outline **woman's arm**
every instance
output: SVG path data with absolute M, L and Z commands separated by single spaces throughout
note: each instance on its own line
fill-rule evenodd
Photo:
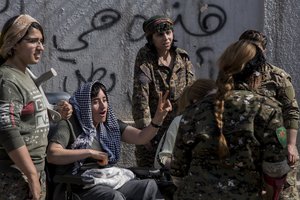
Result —
M 299 132 L 295 129 L 288 129 L 287 132 L 287 139 L 288 155 L 288 160 L 290 165 L 292 166 L 297 162 L 295 161 L 299 160 L 299 155 L 298 150 L 296 145 L 297 141 L 297 132 Z
M 122 135 L 122 141 L 132 144 L 139 144 L 137 145 L 145 144 L 151 140 L 156 134 L 158 130 L 159 127 L 156 125 L 161 125 L 168 112 L 172 111 L 172 106 L 170 102 L 167 98 L 170 92 L 166 92 L 162 98 L 162 93 L 159 93 L 159 100 L 156 112 L 154 118 L 153 117 L 151 124 L 144 128 L 145 129 L 140 130 L 131 126 L 127 126 L 124 131 Z
M 58 165 L 65 165 L 73 163 L 77 161 L 82 160 L 88 158 L 92 158 L 99 161 L 98 164 L 102 166 L 107 165 L 108 160 L 107 158 L 107 154 L 104 152 L 91 149 L 67 149 L 63 148 L 60 144 L 53 142 L 51 142 L 48 147 L 47 154 L 47 161 L 50 163 Z
M 177 134 L 180 121 L 182 116 L 181 115 L 174 118 L 174 119 L 171 123 L 166 133 L 166 136 L 162 147 L 160 152 L 159 152 L 158 153 L 160 161 L 165 167 L 169 169 L 170 167 L 171 159 L 174 146 Z M 159 148 L 158 150 L 159 151 Z
M 40 199 L 41 191 L 41 187 L 39 179 L 39 175 L 33 163 L 28 151 L 27 147 L 24 145 L 22 146 L 9 152 L 8 153 L 9 156 L 16 165 L 25 175 L 28 179 L 28 183 L 34 200 L 36 200 Z

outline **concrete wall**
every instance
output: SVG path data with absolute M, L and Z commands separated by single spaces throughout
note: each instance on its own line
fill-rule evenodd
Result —
M 216 61 L 220 54 L 230 43 L 234 42 L 245 29 L 256 29 L 264 32 L 269 36 L 268 57 L 271 62 L 283 68 L 292 75 L 298 101 L 300 97 L 300 80 L 298 76 L 300 69 L 298 65 L 300 61 L 300 29 L 299 25 L 300 1 L 296 0 L 213 0 L 122 0 L 32 0 L 28 1 L 22 0 L 0 0 L 0 27 L 9 17 L 22 13 L 29 14 L 38 19 L 45 29 L 47 47 L 42 60 L 38 65 L 32 66 L 32 70 L 38 75 L 48 70 L 52 67 L 58 72 L 58 76 L 49 81 L 44 85 L 46 92 L 59 91 L 65 91 L 71 93 L 83 82 L 98 79 L 104 83 L 109 91 L 109 98 L 118 117 L 123 120 L 131 120 L 131 102 L 134 60 L 138 49 L 143 46 L 146 40 L 143 36 L 142 25 L 144 19 L 157 14 L 166 14 L 175 20 L 175 36 L 178 41 L 177 45 L 187 50 L 195 67 L 196 77 L 216 78 L 217 72 Z M 125 164 L 133 163 L 132 152 L 133 148 L 129 145 L 124 147 L 123 155 Z
M 236 40 L 245 29 L 252 28 L 263 30 L 263 21 L 264 11 L 263 1 L 259 0 L 216 0 L 212 1 L 194 0 L 184 0 L 180 1 L 166 0 L 91 0 L 87 1 L 81 0 L 64 1 L 60 0 L 33 0 L 29 1 L 19 0 L 1 0 L 0 5 L 0 26 L 10 17 L 22 13 L 27 13 L 38 19 L 45 29 L 47 47 L 41 62 L 36 66 L 32 66 L 32 70 L 38 75 L 53 67 L 58 72 L 58 76 L 49 81 L 44 87 L 46 91 L 65 91 L 71 93 L 84 81 L 99 79 L 108 87 L 111 102 L 118 117 L 124 120 L 131 120 L 131 102 L 134 60 L 138 49 L 144 45 L 146 40 L 143 36 L 142 25 L 144 19 L 157 14 L 166 14 L 175 20 L 175 36 L 178 41 L 177 45 L 187 50 L 195 67 L 196 76 L 216 78 L 217 70 L 215 64 L 216 59 L 228 44 Z
M 292 81 L 294 85 L 297 97 L 298 103 L 300 100 L 300 78 L 299 80 L 300 68 L 299 69 L 300 60 L 300 1 L 296 0 L 281 1 L 279 0 L 266 0 L 265 4 L 264 25 L 264 31 L 268 37 L 269 41 L 267 46 L 268 50 L 268 57 L 271 62 L 280 67 L 286 70 L 292 77 Z

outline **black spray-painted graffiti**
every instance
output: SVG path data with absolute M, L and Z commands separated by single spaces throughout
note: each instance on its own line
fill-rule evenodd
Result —
M 4 2 L 3 6 L 4 4 L 3 8 L 0 8 L 0 13 L 2 13 L 6 11 L 9 7 L 9 2 L 10 4 L 9 0 L 5 0 L 5 4 Z
M 4 0 L 1 0 L 2 3 L 1 2 L 0 5 L 0 13 L 3 13 L 8 10 L 8 9 L 10 5 L 10 0 L 5 0 L 5 1 L 4 4 L 3 2 Z M 20 14 L 26 13 L 25 12 L 25 4 L 24 0 L 20 0 L 20 4 L 19 2 L 20 8 Z M 1 7 L 3 3 L 3 6 L 1 9 Z
M 207 8 L 205 12 L 199 11 L 197 18 L 199 29 L 194 32 L 188 29 L 184 22 L 184 17 L 182 14 L 178 14 L 174 19 L 175 25 L 182 27 L 186 34 L 196 37 L 203 37 L 213 35 L 222 29 L 226 23 L 227 19 L 226 13 L 220 6 L 213 4 L 207 4 Z M 99 11 L 95 13 L 91 20 L 91 28 L 79 34 L 78 39 L 80 45 L 76 47 L 68 48 L 63 47 L 57 36 L 53 35 L 52 39 L 53 45 L 58 51 L 63 53 L 68 52 L 74 52 L 81 51 L 89 47 L 89 43 L 86 39 L 87 35 L 95 31 L 104 31 L 116 25 L 121 19 L 121 14 L 116 9 L 108 8 Z M 131 42 L 136 42 L 141 40 L 144 38 L 144 34 L 140 31 L 135 31 L 137 26 L 141 25 L 144 20 L 149 17 L 139 14 L 133 16 L 133 18 L 127 27 L 125 35 L 127 40 Z M 83 77 L 79 70 L 75 71 L 76 76 L 79 84 L 86 81 L 93 80 L 93 79 L 97 73 L 101 73 L 99 79 L 101 79 L 108 74 L 105 68 L 98 68 L 95 71 L 93 65 L 91 75 L 87 80 Z M 213 52 L 213 48 L 206 46 L 197 48 L 195 53 L 198 59 L 200 66 L 205 62 L 205 56 L 203 56 L 203 52 Z M 0 6 L 0 13 L 5 12 L 10 7 L 10 0 L 4 0 Z M 65 58 L 59 55 L 58 60 L 76 65 L 77 63 L 76 58 Z M 109 90 L 113 89 L 116 83 L 116 77 L 114 73 L 110 75 L 112 82 L 110 89 Z M 20 0 L 20 13 L 24 13 L 25 7 L 24 0 Z M 173 9 L 180 9 L 180 3 L 178 2 L 173 3 Z M 67 91 L 67 76 L 64 79 L 64 90 Z M 206 62 L 210 62 L 208 59 Z
M 179 23 L 186 33 L 193 36 L 199 37 L 208 36 L 216 33 L 221 30 L 224 26 L 226 22 L 227 17 L 225 12 L 220 6 L 212 4 L 208 4 L 207 7 L 207 12 L 205 12 L 205 15 L 200 11 L 198 15 L 198 23 L 199 27 L 202 32 L 198 33 L 195 33 L 189 30 L 183 22 L 183 18 L 181 14 L 178 15 L 175 20 L 175 24 Z M 217 19 L 217 25 L 214 27 L 209 27 L 209 21 L 213 19 Z M 173 8 L 177 8 L 179 7 L 179 3 L 178 2 L 174 4 Z
M 177 15 L 174 21 L 175 24 L 179 24 L 187 34 L 196 37 L 203 37 L 215 34 L 223 28 L 226 22 L 227 18 L 225 11 L 219 6 L 214 4 L 208 4 L 205 12 L 200 11 L 197 17 L 197 21 L 199 26 L 199 32 L 193 32 L 188 29 L 184 22 L 182 14 Z M 83 37 L 94 31 L 102 31 L 110 28 L 119 22 L 121 18 L 121 14 L 117 10 L 111 9 L 105 9 L 96 13 L 93 17 L 91 22 L 92 28 L 84 32 L 79 35 L 78 40 L 83 45 L 76 48 L 63 48 L 58 46 L 57 38 L 55 34 L 53 37 L 53 44 L 56 49 L 61 52 L 73 52 L 83 50 L 89 46 L 88 42 Z M 133 33 L 134 27 L 143 22 L 148 17 L 138 14 L 133 16 L 133 18 L 127 27 L 126 36 L 127 40 L 131 42 L 136 42 L 142 40 L 144 36 L 141 32 L 135 34 Z M 205 46 L 207 47 L 199 47 L 196 51 L 196 55 L 199 61 L 199 64 L 202 65 L 205 60 L 202 52 L 213 52 L 213 48 Z M 77 63 L 75 59 L 68 59 L 60 57 L 58 59 L 64 62 L 69 62 L 75 64 Z M 176 2 L 173 6 L 174 9 L 178 9 L 180 6 L 179 2 Z M 214 20 L 214 27 L 209 22 Z
M 129 23 L 126 33 L 126 36 L 128 40 L 132 42 L 136 42 L 142 40 L 144 36 L 144 34 L 143 33 L 139 35 L 139 36 L 135 38 L 133 33 L 133 29 L 136 24 L 138 24 L 139 21 L 142 22 L 147 19 L 145 16 L 141 15 L 136 15 L 132 18 L 134 19 Z
M 220 6 L 213 4 L 207 4 L 207 9 L 206 7 L 207 12 L 202 12 L 200 11 L 198 15 L 198 24 L 201 32 L 193 32 L 189 30 L 183 22 L 183 17 L 180 13 L 177 17 L 176 16 L 175 23 L 179 23 L 183 29 L 186 33 L 192 36 L 198 37 L 202 37 L 212 35 L 216 33 L 222 29 L 226 23 L 227 19 L 226 13 L 225 12 Z M 203 53 L 206 52 L 213 52 L 213 48 L 211 47 L 206 46 L 204 47 L 199 47 L 196 51 L 196 55 L 198 59 L 200 65 L 203 65 L 204 61 L 204 58 Z M 207 60 L 207 63 L 209 67 L 209 78 L 213 79 L 215 71 L 214 68 L 213 64 L 211 60 Z M 180 5 L 177 1 L 173 6 L 174 9 L 179 9 Z M 213 27 L 209 26 L 209 22 L 214 20 L 215 21 L 214 25 L 216 25 Z
M 67 49 L 59 47 L 57 44 L 57 38 L 55 34 L 53 37 L 53 44 L 55 48 L 59 51 L 64 52 L 73 52 L 82 50 L 88 47 L 89 46 L 88 42 L 84 39 L 84 36 L 88 35 L 90 33 L 95 31 L 99 31 L 107 29 L 111 27 L 121 19 L 121 15 L 116 10 L 112 9 L 105 9 L 96 13 L 93 17 L 91 22 L 92 28 L 92 29 L 86 31 L 81 34 L 80 35 L 78 38 L 79 42 L 83 44 L 84 45 L 80 47 Z M 100 22 L 99 24 L 97 23 Z
M 80 70 L 76 70 L 75 73 L 77 78 L 77 82 L 78 89 L 82 83 L 91 82 L 89 81 L 97 80 L 101 81 L 107 74 L 107 70 L 104 68 L 98 68 L 95 70 L 94 71 L 94 66 L 92 62 L 92 65 L 90 75 L 88 78 L 83 77 L 82 72 L 81 74 Z M 107 91 L 108 92 L 112 91 L 116 84 L 116 74 L 114 73 L 108 74 L 111 81 L 109 88 L 108 86 L 109 84 L 107 80 L 105 83 L 105 84 Z M 65 76 L 64 79 L 63 86 L 63 90 L 67 92 L 68 91 L 69 91 L 67 87 L 68 83 L 67 82 L 67 76 Z

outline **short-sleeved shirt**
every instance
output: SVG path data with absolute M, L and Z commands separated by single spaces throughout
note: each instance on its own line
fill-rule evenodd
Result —
M 49 129 L 49 121 L 46 104 L 45 103 L 43 97 L 30 76 L 27 72 L 24 73 L 18 69 L 4 65 L 0 67 L 0 160 L 4 160 L 11 161 L 8 155 L 9 152 L 18 148 L 24 145 L 26 145 L 32 160 L 38 171 L 44 170 L 44 159 L 46 155 L 47 137 Z
M 286 146 L 286 131 L 283 126 L 283 122 L 281 109 L 277 102 L 267 97 L 256 94 L 249 91 L 234 90 L 225 101 L 223 117 L 224 121 L 224 128 L 223 132 L 230 152 L 229 157 L 222 163 L 217 154 L 220 131 L 216 126 L 214 102 L 214 97 L 210 96 L 192 106 L 183 113 L 179 128 L 173 153 L 173 159 L 171 165 L 171 175 L 178 177 L 184 177 L 176 195 L 180 199 L 218 199 L 222 196 L 222 199 L 260 199 L 262 162 L 264 161 L 273 163 L 285 161 L 287 153 Z
M 54 128 L 49 135 L 49 142 L 54 142 L 60 144 L 63 148 L 67 149 L 71 149 L 71 146 L 79 135 L 82 133 L 82 129 L 79 122 L 75 115 L 71 115 L 73 116 L 68 120 L 61 120 Z M 61 166 L 57 166 L 56 168 L 57 174 L 61 174 L 70 173 L 70 171 L 73 167 L 73 163 L 69 165 Z M 84 165 L 90 166 L 87 168 L 99 167 L 95 160 L 90 159 L 86 159 Z M 100 146 L 99 140 L 95 139 L 94 138 L 91 148 L 97 150 L 101 151 L 102 149 L 101 144 Z M 121 136 L 124 131 L 128 125 L 119 119 L 118 122 L 120 130 Z

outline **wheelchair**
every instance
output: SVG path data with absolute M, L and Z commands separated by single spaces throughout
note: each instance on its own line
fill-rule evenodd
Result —
M 55 165 L 46 162 L 46 169 L 45 169 L 47 176 L 47 195 L 46 200 L 54 200 L 55 196 L 55 187 L 59 186 L 62 189 L 60 193 L 64 193 L 61 199 L 68 200 L 82 200 L 73 188 L 75 187 L 79 187 L 83 186 L 87 184 L 94 184 L 90 181 L 88 182 L 82 180 L 80 175 L 73 175 L 69 174 L 63 175 L 55 175 Z M 153 168 L 130 167 L 129 169 L 135 174 L 137 179 L 154 179 L 156 182 L 160 191 L 165 198 L 165 200 L 171 200 L 174 192 L 176 188 L 172 181 L 168 171 L 163 168 L 158 170 Z M 46 96 L 50 104 L 54 105 L 60 100 L 67 100 L 71 97 L 68 93 L 64 92 L 58 92 L 54 93 L 46 93 Z M 50 123 L 50 130 L 49 134 L 50 136 L 55 124 Z
M 70 200 L 81 200 L 81 199 L 74 189 L 74 187 L 80 187 L 85 185 L 94 183 L 92 180 L 88 181 L 83 181 L 80 175 L 73 175 L 69 174 L 61 175 L 55 175 L 54 172 L 55 165 L 47 163 L 46 173 L 50 176 L 46 179 L 48 179 L 48 183 L 49 187 L 47 189 L 49 195 L 47 195 L 47 200 L 54 200 L 54 193 L 55 187 L 59 184 L 60 190 L 59 194 L 61 194 L 59 199 Z M 176 190 L 176 186 L 174 185 L 168 172 L 164 171 L 164 169 L 156 170 L 158 169 L 152 169 L 136 167 L 131 167 L 127 168 L 135 174 L 137 179 L 154 179 L 157 184 L 162 196 L 158 198 L 162 198 L 168 200 L 173 200 L 173 194 Z
M 74 192 L 72 190 L 72 185 L 76 185 L 80 186 L 85 184 L 89 184 L 91 182 L 83 182 L 80 176 L 68 175 L 56 175 L 55 172 L 55 165 L 51 164 L 46 161 L 46 165 L 45 169 L 47 178 L 47 194 L 46 199 L 49 200 L 54 200 L 54 190 L 56 185 L 59 184 L 63 184 L 67 187 L 66 188 L 63 200 L 81 200 L 79 196 Z M 69 94 L 65 92 L 51 92 L 49 93 L 45 93 L 46 96 L 50 104 L 54 105 L 61 100 L 67 100 L 70 98 L 70 94 Z M 49 135 L 51 135 L 52 130 L 55 125 L 54 123 L 50 122 L 50 128 Z
M 81 176 L 79 175 L 75 175 L 69 174 L 59 175 L 55 174 L 55 165 L 48 163 L 46 163 L 47 184 L 47 195 L 46 199 L 49 200 L 56 200 L 57 198 L 57 194 L 60 198 L 58 199 L 65 200 L 81 200 L 81 199 L 74 189 L 72 187 L 76 186 L 80 187 L 85 185 L 87 184 L 91 184 L 95 183 L 91 180 L 87 181 L 82 180 Z M 58 190 L 55 190 L 56 187 L 58 187 Z
M 164 200 L 173 200 L 173 195 L 175 192 L 177 188 L 174 184 L 172 180 L 171 176 L 168 169 L 164 168 L 157 169 L 153 168 L 135 167 L 131 167 L 127 169 L 129 169 L 135 174 L 138 179 L 154 179 L 156 182 L 160 192 Z

